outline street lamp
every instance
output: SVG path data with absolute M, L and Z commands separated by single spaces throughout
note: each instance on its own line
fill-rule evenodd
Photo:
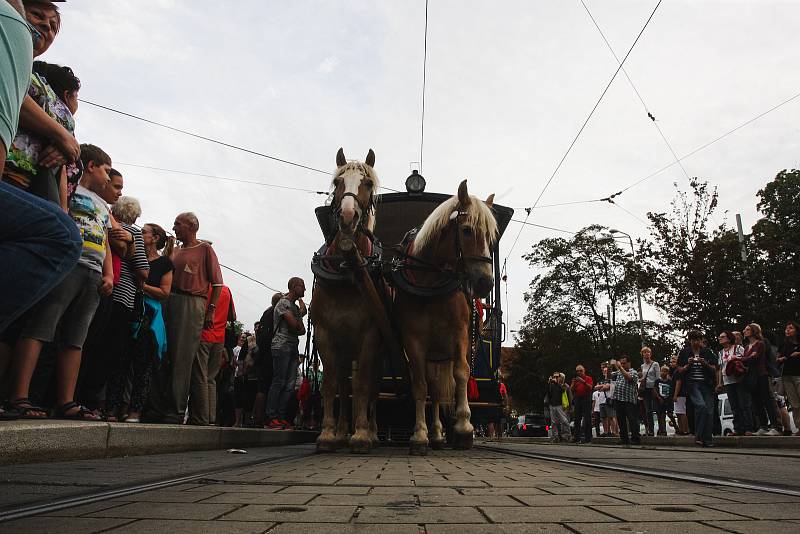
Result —
M 641 293 L 639 285 L 638 275 L 636 278 L 636 292 L 638 304 L 638 309 L 640 329 L 640 338 L 642 347 L 645 347 L 645 336 L 643 320 L 642 307 Z M 620 234 L 626 236 L 628 239 L 631 247 L 634 263 L 636 260 L 636 253 L 632 238 L 628 233 L 614 229 L 610 229 L 610 234 Z

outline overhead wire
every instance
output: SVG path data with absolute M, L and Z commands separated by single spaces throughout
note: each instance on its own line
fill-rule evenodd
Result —
M 659 125 L 650 109 L 645 102 L 641 94 L 626 70 L 621 63 L 613 48 L 588 7 L 584 0 L 580 0 L 586 12 L 609 50 L 614 58 L 620 66 L 624 75 L 644 109 L 647 116 L 651 121 L 660 135 L 676 162 L 680 167 L 687 179 L 691 180 L 690 176 L 680 161 L 674 149 Z
M 105 110 L 131 118 L 179 133 L 250 154 L 265 158 L 292 166 L 323 174 L 330 175 L 330 172 L 267 154 L 198 134 L 126 112 L 107 106 L 83 99 L 79 99 L 80 102 Z
M 525 223 L 530 216 L 532 209 L 536 208 L 540 200 L 552 182 L 561 167 L 582 133 L 615 79 L 617 76 L 655 14 L 663 0 L 659 0 L 634 41 L 618 66 L 588 115 L 562 157 L 551 175 L 545 184 L 532 206 L 526 209 L 526 213 Z M 504 260 L 504 272 L 506 267 L 507 261 L 514 249 L 524 228 L 524 224 L 518 233 Z
M 266 288 L 271 290 L 276 293 L 281 291 L 274 288 L 268 285 L 263 282 L 252 277 L 237 270 L 226 265 L 220 263 L 220 267 L 224 268 L 237 274 L 249 280 L 261 285 Z
M 524 225 L 556 231 L 564 233 L 572 234 L 576 234 L 577 232 L 553 227 L 534 223 L 517 219 L 511 219 L 510 221 Z
M 422 92 L 421 115 L 421 132 L 419 164 L 420 168 L 419 171 L 422 172 L 423 162 L 424 136 L 425 110 L 426 83 L 427 63 L 427 47 L 428 25 L 428 0 L 425 0 L 425 20 L 424 29 L 423 52 L 423 69 Z

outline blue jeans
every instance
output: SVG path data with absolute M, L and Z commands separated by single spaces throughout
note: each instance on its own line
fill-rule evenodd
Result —
M 298 359 L 299 355 L 297 347 L 284 347 L 280 348 L 272 348 L 273 379 L 268 394 L 266 413 L 268 422 L 274 419 L 285 420 L 288 404 L 294 392 L 294 388 L 297 375 Z
M 6 183 L 0 181 L 0 290 L 3 296 L 0 300 L 0 332 L 4 331 L 12 322 L 45 296 L 72 270 L 81 254 L 83 243 L 80 233 L 74 221 L 57 206 Z
M 744 435 L 745 432 L 751 432 L 758 429 L 754 427 L 752 413 L 753 415 L 752 401 L 750 393 L 741 383 L 732 383 L 725 386 L 729 401 L 733 414 L 733 419 L 734 429 L 737 435 Z
M 690 382 L 689 395 L 695 411 L 695 433 L 696 439 L 706 444 L 712 443 L 713 418 L 715 413 L 715 393 L 713 388 L 703 381 L 694 381 Z

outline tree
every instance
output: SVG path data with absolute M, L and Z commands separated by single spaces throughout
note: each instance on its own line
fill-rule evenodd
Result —
M 671 203 L 670 213 L 649 213 L 651 240 L 639 240 L 641 249 L 642 285 L 647 291 L 651 301 L 667 315 L 669 328 L 675 332 L 698 328 L 707 333 L 715 333 L 740 323 L 747 306 L 745 267 L 739 256 L 736 233 L 723 224 L 715 229 L 709 229 L 709 220 L 717 207 L 718 195 L 716 189 L 710 189 L 707 182 L 701 182 L 695 178 L 690 183 L 690 192 L 678 191 Z
M 800 319 L 800 170 L 783 170 L 758 193 L 759 200 L 757 207 L 763 215 L 753 226 L 748 246 L 748 257 L 750 268 L 752 315 L 768 331 L 781 334 L 786 321 Z

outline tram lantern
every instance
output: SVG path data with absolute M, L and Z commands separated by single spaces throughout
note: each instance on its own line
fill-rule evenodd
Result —
M 425 191 L 426 182 L 423 176 L 419 174 L 418 170 L 413 170 L 411 175 L 409 175 L 405 182 L 406 188 L 408 193 L 413 194 L 420 194 Z

